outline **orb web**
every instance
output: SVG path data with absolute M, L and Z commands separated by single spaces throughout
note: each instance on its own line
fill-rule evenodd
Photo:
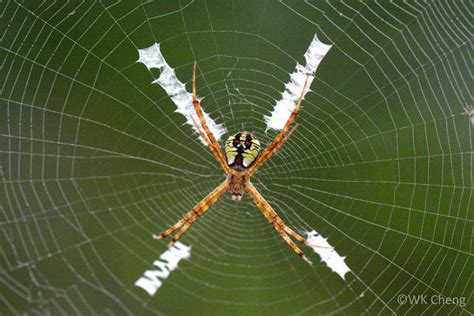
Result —
M 352 2 L 266 2 L 237 1 L 215 4 L 207 1 L 149 2 L 4 2 L 0 7 L 1 30 L 0 151 L 0 203 L 2 247 L 0 309 L 6 313 L 52 313 L 175 314 L 193 311 L 254 314 L 273 309 L 284 314 L 353 313 L 471 313 L 469 304 L 399 304 L 399 294 L 471 298 L 469 283 L 472 272 L 472 114 L 472 61 L 472 8 L 468 1 Z M 297 120 L 300 126 L 285 146 L 253 177 L 254 184 L 287 224 L 301 234 L 315 230 L 344 258 L 351 270 L 342 280 L 309 247 L 301 247 L 314 263 L 312 267 L 300 261 L 247 198 L 236 204 L 227 194 L 179 240 L 192 248 L 190 256 L 171 272 L 154 296 L 133 285 L 167 250 L 166 243 L 153 240 L 150 236 L 169 227 L 225 178 L 222 171 L 162 86 L 152 83 L 161 73 L 137 63 L 139 50 L 157 43 L 176 76 L 190 92 L 193 62 L 198 62 L 197 90 L 204 111 L 223 129 L 223 140 L 236 131 L 249 130 L 265 145 L 278 133 L 266 125 L 297 64 L 305 64 L 304 55 L 315 34 L 332 48 L 318 68 Z

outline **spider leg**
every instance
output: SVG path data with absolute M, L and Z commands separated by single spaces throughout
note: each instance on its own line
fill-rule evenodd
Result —
M 287 232 L 296 239 L 306 245 L 310 244 L 304 239 L 286 226 L 279 216 L 252 184 L 249 182 L 246 186 L 246 191 L 249 195 L 252 200 L 264 216 L 268 221 L 293 250 L 297 255 L 310 264 L 312 264 L 299 247 L 290 239 L 286 233 Z
M 302 100 L 305 93 L 308 80 L 309 76 L 307 76 L 302 90 L 298 100 L 292 113 L 288 119 L 284 127 L 271 143 L 267 146 L 258 159 L 249 169 L 249 174 L 252 175 L 277 151 L 285 144 L 289 137 L 296 127 L 295 127 L 285 136 L 289 128 L 296 118 L 297 117 Z
M 281 224 L 283 224 L 283 229 L 284 227 L 285 232 L 294 238 L 301 243 L 305 245 L 310 245 L 308 241 L 293 230 L 284 224 L 282 220 L 281 219 Z
M 181 230 L 172 238 L 172 243 L 179 239 L 183 233 L 219 199 L 228 189 L 229 185 L 227 180 L 225 180 L 203 199 L 185 215 L 182 219 L 165 231 L 159 235 L 153 235 L 153 239 L 161 239 L 165 238 L 172 233 L 181 227 Z
M 191 217 L 191 219 L 183 225 L 181 229 L 173 237 L 169 244 L 169 246 L 173 245 L 190 227 L 197 219 L 197 218 L 202 215 L 198 215 Z
M 249 176 L 253 176 L 253 175 L 257 170 L 260 167 L 267 161 L 286 143 L 289 138 L 294 132 L 299 125 L 297 124 L 292 127 L 292 128 L 285 136 L 281 141 L 271 148 L 267 150 L 267 148 L 264 152 L 259 160 L 260 161 L 259 166 L 258 165 L 256 169 L 251 167 L 249 171 Z M 263 155 L 264 153 L 265 155 L 264 157 Z
M 208 138 L 199 127 L 198 124 L 193 116 L 191 116 L 191 118 L 193 122 L 196 129 L 201 137 L 206 143 L 208 147 L 213 154 L 226 172 L 229 172 L 227 171 L 228 169 L 230 173 L 230 169 L 226 163 L 226 162 L 216 157 L 220 156 L 219 155 L 215 148 L 210 142 Z
M 214 149 L 212 146 L 212 145 L 206 135 L 203 133 L 194 117 L 192 115 L 191 118 L 196 129 L 201 137 L 205 142 L 211 151 L 215 150 Z
M 165 231 L 163 232 L 159 235 L 153 235 L 153 238 L 157 240 L 163 239 L 165 238 L 179 228 L 189 221 L 193 215 L 194 211 L 194 207 L 191 211 L 184 215 L 183 219 L 182 219 Z
M 212 133 L 209 128 L 206 122 L 200 106 L 199 102 L 196 97 L 196 61 L 193 68 L 193 91 L 192 96 L 193 100 L 192 102 L 201 125 L 204 130 L 204 133 L 200 130 L 195 121 L 194 122 L 201 136 L 206 142 L 211 151 L 214 155 L 223 168 L 227 174 L 230 172 L 230 167 L 227 165 L 226 160 L 220 146 Z M 203 137 L 202 134 L 206 134 L 206 137 Z
M 282 225 L 283 224 L 285 232 L 294 238 L 298 241 L 307 246 L 311 247 L 316 248 L 333 249 L 333 247 L 329 247 L 317 245 L 313 243 L 311 243 L 307 240 L 301 236 L 293 230 L 284 224 L 282 220 L 281 221 Z

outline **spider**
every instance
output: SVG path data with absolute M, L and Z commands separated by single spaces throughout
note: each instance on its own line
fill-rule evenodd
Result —
M 203 199 L 192 208 L 181 220 L 159 235 L 153 235 L 153 239 L 162 239 L 180 229 L 173 237 L 170 245 L 177 241 L 210 207 L 216 203 L 225 192 L 230 191 L 233 199 L 239 201 L 246 192 L 266 219 L 300 258 L 311 264 L 309 260 L 302 251 L 289 236 L 301 243 L 308 246 L 314 246 L 284 223 L 275 211 L 250 181 L 251 177 L 282 147 L 297 128 L 297 124 L 289 130 L 290 126 L 296 120 L 308 80 L 307 76 L 301 93 L 293 111 L 282 130 L 259 156 L 260 143 L 251 132 L 240 132 L 228 138 L 225 144 L 225 156 L 207 124 L 201 110 L 199 102 L 196 97 L 196 61 L 193 68 L 192 95 L 193 105 L 200 122 L 202 129 L 198 125 L 193 116 L 192 119 L 197 131 L 226 173 L 227 178 Z

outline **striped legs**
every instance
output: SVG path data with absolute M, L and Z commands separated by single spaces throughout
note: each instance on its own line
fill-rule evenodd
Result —
M 290 228 L 286 226 L 279 216 L 263 197 L 249 181 L 246 186 L 246 191 L 249 195 L 252 200 L 262 213 L 267 220 L 287 243 L 293 250 L 299 256 L 308 263 L 312 264 L 311 262 L 305 255 L 297 245 L 289 238 L 288 234 L 297 240 L 305 245 L 309 245 L 308 241 L 299 235 Z
M 263 166 L 266 161 L 272 157 L 274 153 L 280 149 L 286 142 L 297 126 L 293 127 L 288 134 L 286 134 L 289 129 L 290 125 L 294 122 L 298 114 L 301 102 L 305 93 L 308 80 L 308 76 L 307 76 L 302 90 L 299 98 L 291 115 L 283 128 L 280 132 L 271 143 L 267 146 L 258 159 L 249 169 L 248 173 L 250 177 L 262 166 Z
M 159 235 L 154 235 L 153 238 L 158 240 L 162 239 L 166 237 L 178 229 L 181 228 L 172 239 L 171 244 L 178 240 L 194 222 L 208 210 L 228 189 L 229 185 L 227 180 L 225 180 L 194 207 L 179 221 L 168 229 Z
M 226 158 L 225 158 L 220 146 L 212 133 L 209 128 L 206 122 L 199 103 L 196 96 L 196 63 L 195 61 L 193 71 L 193 86 L 192 101 L 201 126 L 204 132 L 200 128 L 194 118 L 192 117 L 193 122 L 200 135 L 206 143 L 211 151 L 226 173 L 229 174 L 230 168 L 227 164 Z

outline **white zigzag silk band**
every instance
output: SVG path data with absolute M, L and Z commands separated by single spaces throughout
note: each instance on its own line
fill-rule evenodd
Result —
M 351 271 L 347 265 L 344 261 L 345 257 L 340 256 L 332 246 L 327 242 L 327 238 L 322 237 L 320 234 L 313 230 L 313 231 L 307 233 L 307 239 L 310 244 L 315 246 L 310 246 L 313 250 L 316 253 L 320 256 L 322 261 L 326 263 L 329 268 L 333 271 L 337 273 L 341 278 L 345 280 L 345 274 L 350 271 Z
M 314 75 L 320 63 L 332 46 L 324 44 L 315 35 L 305 54 L 306 65 L 297 64 L 295 70 L 290 76 L 290 80 L 285 86 L 285 90 L 282 94 L 282 98 L 275 105 L 271 115 L 264 118 L 268 128 L 279 130 L 283 128 L 286 122 L 294 109 L 296 103 L 303 88 L 307 75 L 309 75 L 307 89 L 303 94 L 306 94 L 314 78 Z M 191 117 L 195 112 L 192 102 L 192 95 L 186 90 L 185 86 L 176 76 L 174 69 L 169 66 L 161 52 L 159 43 L 155 43 L 149 47 L 143 49 L 139 49 L 139 58 L 137 62 L 143 63 L 148 69 L 155 68 L 160 69 L 160 76 L 152 83 L 157 83 L 166 91 L 177 107 L 176 111 L 186 117 L 187 123 L 197 132 Z M 226 131 L 222 124 L 217 124 L 208 114 L 203 111 L 204 116 L 208 125 L 216 140 L 220 140 L 222 136 Z M 204 145 L 206 143 L 201 139 Z M 198 119 L 195 120 L 200 124 Z
M 195 131 L 198 132 L 194 125 L 192 118 L 194 114 L 196 122 L 200 125 L 200 121 L 197 117 L 195 110 L 192 103 L 192 94 L 187 91 L 185 86 L 177 77 L 173 68 L 170 67 L 166 61 L 160 50 L 160 44 L 156 43 L 147 48 L 139 49 L 139 59 L 137 62 L 143 63 L 148 69 L 155 68 L 160 69 L 160 76 L 152 83 L 158 83 L 166 92 L 177 106 L 177 110 L 175 111 L 186 117 L 186 123 L 192 126 Z M 204 117 L 208 126 L 215 138 L 219 141 L 221 137 L 226 131 L 224 127 L 220 124 L 217 124 L 208 114 L 203 111 Z M 204 145 L 205 144 L 204 140 L 200 138 Z
M 284 126 L 294 109 L 303 88 L 307 75 L 309 75 L 308 82 L 303 97 L 309 89 L 314 78 L 314 75 L 320 63 L 332 46 L 321 43 L 316 35 L 315 35 L 304 56 L 306 61 L 305 67 L 298 63 L 294 72 L 290 76 L 290 81 L 285 86 L 285 90 L 282 94 L 282 98 L 277 102 L 270 116 L 264 116 L 267 125 L 267 129 L 281 130 Z

